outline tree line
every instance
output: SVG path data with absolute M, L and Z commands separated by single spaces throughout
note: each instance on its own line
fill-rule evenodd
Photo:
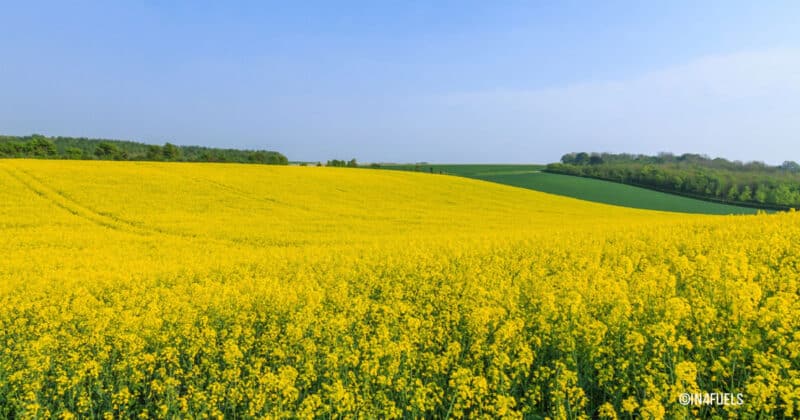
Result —
M 349 161 L 335 159 L 329 160 L 327 161 L 326 166 L 335 167 L 357 167 L 359 166 L 355 158 L 354 158 Z
M 696 154 L 674 155 L 666 152 L 655 156 L 626 154 L 592 153 L 581 152 L 565 154 L 559 163 L 549 164 L 544 171 L 555 173 L 588 177 L 641 186 L 668 192 L 721 202 L 771 209 L 784 209 L 800 207 L 800 163 L 788 161 L 774 167 L 758 161 L 749 162 L 733 161 Z
M 68 137 L 48 137 L 37 134 L 27 136 L 0 136 L 0 158 L 39 158 L 93 160 L 158 161 L 213 162 L 229 162 L 286 165 L 289 161 L 283 154 L 274 151 L 227 149 L 196 146 L 179 146 L 168 142 L 163 145 L 148 144 L 130 141 Z

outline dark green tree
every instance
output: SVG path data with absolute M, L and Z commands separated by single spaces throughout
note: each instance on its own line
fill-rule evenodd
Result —
M 113 159 L 119 155 L 119 149 L 114 143 L 106 141 L 102 141 L 95 146 L 94 155 L 101 159 Z
M 267 163 L 268 157 L 266 153 L 262 151 L 258 151 L 254 152 L 249 155 L 249 159 L 251 162 L 258 163 Z
M 72 160 L 82 159 L 83 157 L 83 151 L 79 148 L 74 147 L 70 147 L 65 149 L 64 157 L 68 159 L 74 159 Z
M 44 157 L 55 156 L 57 153 L 57 148 L 53 142 L 43 137 L 36 137 L 28 143 L 28 147 L 30 151 L 31 155 L 38 157 Z
M 147 149 L 146 156 L 147 160 L 161 160 L 164 155 L 163 151 L 161 146 L 157 145 L 149 145 Z
M 576 154 L 574 163 L 577 165 L 584 165 L 588 163 L 589 163 L 590 158 L 589 154 L 584 152 L 579 152 L 581 153 Z
M 177 160 L 180 156 L 181 152 L 179 148 L 168 142 L 163 145 L 162 151 L 162 155 L 165 160 Z

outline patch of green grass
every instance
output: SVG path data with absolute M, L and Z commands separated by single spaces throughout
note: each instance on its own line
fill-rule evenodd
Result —
M 756 214 L 756 209 L 711 202 L 680 196 L 613 182 L 572 176 L 540 172 L 525 174 L 492 174 L 476 177 L 485 180 L 555 194 L 591 201 L 615 205 L 647 209 L 677 212 L 711 214 Z
M 513 174 L 532 173 L 537 172 L 545 168 L 545 165 L 523 164 L 454 164 L 406 164 L 402 165 L 383 165 L 382 168 L 387 169 L 404 170 L 439 173 L 462 176 L 472 178 L 477 178 L 483 176 L 506 174 Z
M 601 180 L 541 172 L 545 165 L 512 165 L 506 164 L 482 165 L 412 164 L 410 165 L 384 165 L 385 169 L 407 170 L 448 174 L 478 179 L 590 201 L 629 207 L 665 211 L 706 214 L 755 214 L 757 209 L 710 202 L 661 192 L 633 186 Z

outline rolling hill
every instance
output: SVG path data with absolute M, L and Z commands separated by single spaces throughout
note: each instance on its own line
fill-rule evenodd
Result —
M 0 398 L 0 418 L 257 417 L 325 418 L 568 417 L 703 417 L 718 413 L 719 406 L 686 407 L 675 394 L 690 389 L 747 392 L 737 416 L 779 418 L 798 391 L 797 350 L 800 346 L 798 293 L 800 226 L 797 213 L 715 216 L 652 211 L 606 205 L 468 178 L 383 170 L 203 163 L 25 160 L 0 160 Z
M 387 169 L 406 170 L 439 174 L 447 174 L 467 177 L 590 201 L 628 207 L 664 211 L 703 214 L 755 214 L 757 209 L 702 200 L 604 180 L 542 172 L 544 165 L 510 165 L 506 164 L 468 165 L 453 164 L 449 165 L 430 164 L 418 165 L 383 165 Z

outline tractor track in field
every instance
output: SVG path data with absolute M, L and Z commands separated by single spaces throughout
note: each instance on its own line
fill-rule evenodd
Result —
M 75 216 L 100 226 L 120 232 L 135 234 L 143 236 L 162 235 L 192 239 L 196 236 L 167 231 L 156 228 L 142 226 L 136 223 L 116 216 L 105 214 L 83 204 L 61 192 L 47 185 L 35 176 L 26 171 L 11 165 L 1 165 L 5 172 L 12 178 L 43 199 L 66 211 Z
M 69 200 L 64 197 L 45 188 L 42 184 L 30 179 L 26 179 L 17 172 L 23 172 L 15 167 L 16 170 L 9 169 L 7 166 L 3 166 L 3 170 L 13 179 L 35 194 L 42 199 L 49 202 L 59 208 L 79 218 L 97 225 L 117 231 L 125 231 L 131 233 L 117 224 L 114 220 L 101 215 L 94 212 Z M 60 196 L 61 199 L 55 198 Z
M 50 187 L 44 182 L 32 174 L 12 164 L 4 164 L 0 161 L 0 168 L 12 179 L 19 183 L 42 199 L 71 214 L 76 217 L 94 224 L 114 231 L 146 237 L 159 236 L 166 236 L 191 241 L 199 241 L 203 243 L 208 243 L 212 242 L 228 246 L 233 245 L 241 245 L 242 241 L 209 236 L 202 236 L 170 231 L 158 228 L 143 226 L 138 223 L 106 213 L 101 212 L 83 204 L 54 188 Z M 288 244 L 272 244 L 276 246 L 285 246 Z

